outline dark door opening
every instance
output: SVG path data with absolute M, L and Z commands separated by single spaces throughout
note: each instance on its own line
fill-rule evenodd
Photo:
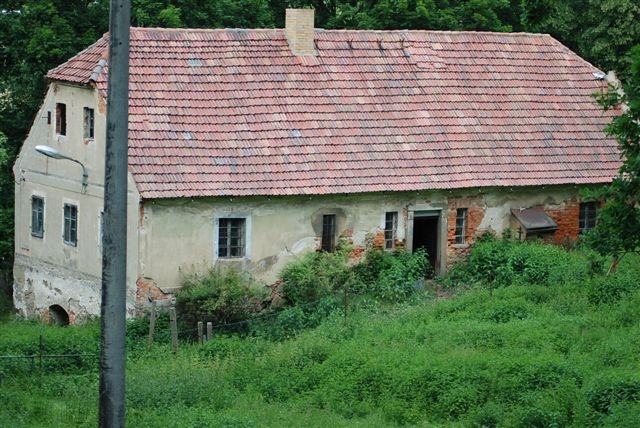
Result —
M 436 268 L 438 256 L 438 232 L 439 216 L 415 216 L 413 224 L 413 249 L 414 251 L 419 248 L 424 248 L 427 252 L 432 274 L 436 272 Z

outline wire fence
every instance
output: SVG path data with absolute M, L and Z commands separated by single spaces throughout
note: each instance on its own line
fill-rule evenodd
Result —
M 91 365 L 95 362 L 97 367 L 98 353 L 57 353 L 49 351 L 43 334 L 39 334 L 37 338 L 37 344 L 32 343 L 24 343 L 24 348 L 32 350 L 28 353 L 21 355 L 0 355 L 0 375 L 10 373 L 13 369 L 17 371 L 28 370 L 50 371 L 52 364 L 48 364 L 47 360 L 82 360 L 76 366 L 84 366 Z M 259 322 L 264 322 L 278 317 L 283 311 L 276 311 L 254 316 L 250 318 L 230 323 L 213 324 L 212 322 L 198 322 L 196 327 L 190 329 L 186 328 L 178 329 L 176 309 L 172 306 L 168 310 L 170 319 L 171 341 L 174 352 L 178 351 L 179 342 L 178 337 L 197 337 L 201 344 L 214 338 L 214 331 L 218 332 L 229 331 L 241 326 Z M 149 330 L 148 343 L 152 344 L 157 330 L 155 323 L 160 314 L 153 301 L 149 319 Z M 301 308 L 307 308 L 320 303 L 322 299 L 298 305 Z M 28 367 L 24 367 L 23 361 L 28 361 Z M 65 367 L 70 364 L 60 364 Z

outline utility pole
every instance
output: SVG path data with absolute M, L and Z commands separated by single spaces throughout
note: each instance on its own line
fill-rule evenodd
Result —
M 129 62 L 130 0 L 110 0 L 110 13 L 107 108 L 104 195 L 102 278 L 100 375 L 99 396 L 99 426 L 103 428 L 116 428 L 125 427 L 125 346 L 126 298 L 127 197 L 128 101 Z

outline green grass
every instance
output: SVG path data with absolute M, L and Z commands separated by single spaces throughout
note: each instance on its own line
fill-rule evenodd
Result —
M 450 298 L 437 298 L 432 292 L 409 304 L 389 305 L 364 300 L 354 301 L 346 321 L 338 309 L 316 327 L 287 340 L 273 341 L 258 337 L 219 336 L 204 345 L 183 345 L 175 356 L 164 343 L 147 349 L 144 343 L 132 346 L 127 357 L 127 427 L 269 427 L 292 426 L 319 427 L 469 426 L 506 427 L 636 427 L 640 410 L 640 257 L 625 258 L 617 278 L 590 277 L 582 271 L 576 275 L 558 275 L 552 270 L 547 278 L 563 277 L 562 282 L 547 281 L 545 286 L 519 282 L 499 288 L 472 285 Z M 69 426 L 96 426 L 98 406 L 98 376 L 96 360 L 68 366 L 61 362 L 42 368 L 0 361 L 0 427 Z M 0 324 L 0 355 L 34 350 L 41 335 L 59 351 L 78 350 L 96 352 L 98 339 L 97 326 L 56 328 L 36 324 L 11 322 Z M 568 264 L 580 267 L 585 258 L 579 253 L 567 253 Z

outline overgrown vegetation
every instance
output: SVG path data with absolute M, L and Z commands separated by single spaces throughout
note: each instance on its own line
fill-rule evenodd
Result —
M 315 327 L 335 311 L 347 311 L 350 297 L 365 295 L 379 302 L 405 302 L 415 294 L 428 272 L 428 267 L 425 250 L 421 250 L 411 253 L 404 251 L 386 252 L 377 248 L 367 252 L 362 262 L 354 263 L 351 259 L 351 248 L 344 246 L 334 253 L 322 252 L 311 252 L 285 266 L 280 276 L 279 287 L 271 291 L 276 293 L 268 298 L 265 293 L 267 288 L 256 283 L 249 277 L 233 269 L 211 269 L 205 273 L 193 273 L 185 276 L 181 289 L 176 295 L 178 314 L 183 326 L 182 331 L 189 331 L 193 338 L 198 321 L 211 322 L 219 332 L 252 334 L 280 340 L 290 338 L 299 331 Z M 144 332 L 145 319 L 135 323 L 136 327 L 132 331 Z M 272 299 L 280 299 L 275 304 Z
M 266 296 L 265 291 L 256 284 L 251 278 L 235 269 L 225 269 L 213 268 L 205 273 L 191 273 L 185 276 L 180 289 L 176 294 L 177 306 L 181 319 L 193 328 L 198 321 L 212 322 L 216 325 L 227 324 L 234 324 L 248 319 L 261 309 L 260 302 Z
M 602 273 L 602 257 L 585 249 L 578 253 L 569 253 L 560 247 L 548 245 L 538 241 L 527 241 L 523 242 L 506 239 L 495 239 L 490 234 L 479 240 L 475 245 L 467 263 L 457 265 L 443 281 L 445 286 L 460 285 L 480 285 L 492 288 L 498 288 L 513 285 L 523 285 L 532 284 L 545 286 L 552 284 L 559 284 L 574 281 L 585 281 L 595 274 Z
M 291 329 L 295 333 L 270 336 L 266 334 L 220 335 L 203 345 L 183 343 L 175 356 L 163 342 L 147 347 L 145 338 L 129 343 L 127 366 L 127 425 L 139 427 L 165 426 L 188 427 L 365 426 L 610 427 L 636 426 L 640 408 L 640 258 L 631 254 L 621 262 L 617 275 L 605 275 L 591 268 L 594 255 L 583 250 L 567 251 L 537 243 L 517 243 L 494 240 L 475 245 L 470 262 L 458 268 L 455 279 L 447 279 L 451 297 L 443 298 L 425 289 L 399 305 L 365 295 L 352 298 L 346 319 L 339 298 L 312 327 Z M 18 368 L 1 359 L 0 426 L 96 426 L 97 414 L 98 364 L 75 366 L 61 358 L 57 366 Z M 0 324 L 0 354 L 31 353 L 37 346 L 40 333 L 46 342 L 58 341 L 70 351 L 96 348 L 98 339 L 95 326 L 58 328 L 26 323 Z M 499 280 L 494 268 L 496 259 L 503 260 L 514 274 L 512 281 Z M 306 303 L 288 307 L 288 319 L 305 322 Z M 366 256 L 373 265 L 387 265 L 378 261 L 379 253 Z M 360 275 L 346 263 L 352 281 Z M 318 302 L 328 302 L 331 292 Z

